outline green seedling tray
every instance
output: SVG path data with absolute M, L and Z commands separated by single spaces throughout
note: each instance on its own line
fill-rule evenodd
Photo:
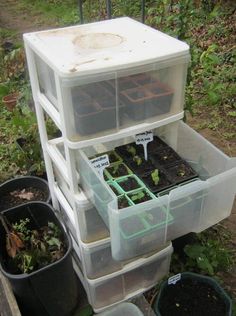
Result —
M 125 197 L 127 200 L 129 204 L 130 205 L 126 207 L 126 208 L 130 206 L 133 206 L 134 204 L 126 194 L 122 194 L 118 196 L 117 199 L 117 204 L 118 206 L 118 201 L 121 197 Z M 122 208 L 119 210 L 123 209 L 125 208 Z
M 108 178 L 108 179 L 115 180 L 125 176 L 115 177 L 113 177 L 111 173 L 110 173 L 108 169 L 111 168 L 116 167 L 114 166 L 124 165 L 127 170 L 127 175 L 124 176 L 132 175 L 133 173 L 129 168 L 124 162 L 116 162 L 118 163 L 114 163 L 107 168 L 106 168 L 104 172 Z
M 122 177 L 117 180 L 114 181 L 118 184 L 121 189 L 123 193 L 127 194 L 142 188 L 145 189 L 146 189 L 146 188 L 145 184 L 141 181 L 139 177 L 138 177 L 134 174 L 131 175 Z M 121 187 L 119 183 L 123 182 L 127 179 L 131 177 L 135 179 L 138 183 L 140 187 L 133 190 L 127 191 L 126 191 Z
M 152 225 L 148 222 L 146 218 L 147 216 L 147 212 L 144 213 L 146 214 L 142 214 L 142 218 L 145 223 L 146 226 L 148 230 L 152 230 L 156 228 L 161 228 L 165 226 L 167 222 L 167 226 L 168 225 L 172 223 L 174 219 L 172 215 L 169 213 L 168 212 L 167 219 L 156 224 Z M 161 207 L 161 209 L 166 215 L 167 209 L 165 207 Z
M 120 187 L 121 186 L 118 186 L 116 182 L 111 180 L 109 180 L 108 182 L 107 180 L 107 184 L 110 186 L 113 186 L 117 191 L 119 194 L 115 196 L 117 196 L 118 197 L 123 194 L 123 192 Z M 114 192 L 113 190 L 114 194 L 117 194 Z
M 127 194 L 128 196 L 130 195 L 134 195 L 138 193 L 140 192 L 138 191 L 144 191 L 152 198 L 150 199 L 154 199 L 156 198 L 154 194 L 149 190 L 145 187 L 141 188 L 139 188 L 135 190 L 131 191 L 130 190 Z M 140 204 L 142 203 L 138 203 L 137 204 L 130 198 L 132 197 L 129 197 L 133 204 L 136 205 Z M 146 202 L 141 202 L 144 203 Z

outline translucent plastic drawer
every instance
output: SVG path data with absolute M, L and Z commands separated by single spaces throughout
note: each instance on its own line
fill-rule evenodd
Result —
M 67 186 L 64 180 L 63 182 L 62 180 L 63 186 L 55 187 L 54 190 L 57 198 L 59 202 L 61 214 L 64 221 L 71 233 L 75 240 L 78 240 L 78 234 L 82 242 L 87 243 L 91 243 L 100 240 L 105 239 L 109 237 L 109 231 L 94 206 L 87 200 L 86 196 L 82 192 L 76 195 L 76 211 L 73 211 L 69 203 L 70 198 L 72 198 L 70 192 L 63 188 Z
M 158 253 L 148 258 L 133 263 L 126 269 L 98 279 L 93 280 L 87 279 L 87 290 L 90 303 L 95 310 L 98 310 L 127 299 L 135 295 L 143 293 L 148 289 L 157 284 L 163 277 L 169 273 L 169 269 L 171 256 L 173 250 L 171 245 Z
M 80 247 L 82 255 L 85 273 L 87 278 L 91 279 L 95 279 L 129 267 L 129 265 L 133 265 L 134 263 L 140 262 L 146 258 L 153 256 L 154 252 L 146 254 L 141 257 L 135 257 L 129 260 L 123 261 L 117 261 L 113 259 L 111 249 L 111 240 L 95 242 L 90 244 L 80 243 Z
M 122 315 L 129 316 L 142 316 L 144 315 L 137 306 L 131 303 L 125 302 L 126 303 L 121 303 L 117 305 L 111 309 L 104 312 L 98 315 L 99 316 L 118 316 Z
M 187 44 L 151 28 L 143 24 L 128 18 L 119 18 L 111 20 L 66 28 L 33 33 L 24 34 L 24 38 L 31 77 L 31 85 L 34 87 L 38 86 L 38 92 L 35 97 L 41 102 L 45 103 L 44 96 L 48 100 L 47 111 L 51 116 L 59 114 L 61 127 L 65 121 L 66 136 L 72 143 L 90 140 L 94 142 L 94 138 L 106 136 L 112 133 L 127 132 L 127 128 L 133 127 L 141 129 L 144 123 L 149 125 L 156 124 L 169 118 L 173 120 L 180 119 L 183 115 L 184 92 L 189 56 L 189 48 Z
M 118 210 L 117 197 L 106 182 L 101 178 L 92 166 L 88 157 L 102 149 L 97 146 L 78 151 L 78 167 L 81 171 L 80 180 L 85 193 L 96 207 L 110 231 L 113 257 L 117 260 L 122 260 L 137 256 L 162 246 L 168 241 L 190 232 L 199 232 L 217 223 L 230 215 L 231 210 L 236 190 L 236 158 L 230 158 L 181 121 L 154 130 L 155 132 L 183 158 L 189 163 L 199 176 L 198 180 L 177 186 L 165 194 L 158 195 L 155 199 Z M 132 142 L 133 137 L 128 137 L 119 141 L 114 141 L 103 144 L 104 151 L 111 150 L 120 145 Z M 151 218 L 152 220 L 147 227 L 146 222 Z

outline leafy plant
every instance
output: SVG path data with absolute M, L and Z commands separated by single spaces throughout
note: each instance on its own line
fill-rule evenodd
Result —
M 142 163 L 142 158 L 140 156 L 136 155 L 133 157 L 133 161 L 137 164 L 135 165 L 140 166 Z
M 154 184 L 154 185 L 158 185 L 158 184 L 160 180 L 159 174 L 159 170 L 158 169 L 154 169 L 156 170 L 152 171 L 151 176 L 152 180 Z
M 135 147 L 131 145 L 127 145 L 126 148 L 127 151 L 134 157 L 136 155 L 136 151 Z
M 143 191 L 139 191 L 139 192 L 131 196 L 131 200 L 134 202 L 140 200 L 144 197 L 145 197 L 145 193 Z
M 65 251 L 65 247 L 61 238 L 61 233 L 58 227 L 52 222 L 48 222 L 47 226 L 40 227 L 39 229 L 31 229 L 29 225 L 30 225 L 30 218 L 23 219 L 11 225 L 6 219 L 3 215 L 1 218 L 2 222 L 7 234 L 6 243 L 6 247 L 8 255 L 12 258 L 15 265 L 22 273 L 29 273 L 45 266 L 49 264 L 54 262 L 59 259 L 64 255 Z

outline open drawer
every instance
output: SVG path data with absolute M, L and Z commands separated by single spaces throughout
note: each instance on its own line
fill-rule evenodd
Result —
M 77 162 L 80 173 L 80 182 L 86 195 L 97 209 L 110 231 L 113 257 L 117 260 L 124 260 L 159 248 L 167 242 L 190 232 L 200 232 L 229 216 L 230 214 L 236 190 L 236 159 L 227 156 L 183 122 L 179 121 L 157 129 L 154 132 L 176 151 L 182 158 L 186 160 L 199 175 L 198 180 L 175 187 L 166 194 L 161 195 L 157 198 L 140 204 L 118 209 L 117 197 L 104 180 L 91 165 L 88 156 L 114 149 L 117 146 L 133 142 L 133 137 L 111 142 L 78 151 Z M 161 225 L 151 225 L 146 230 L 142 225 L 140 218 L 148 218 Z M 128 234 L 129 230 L 136 233 Z

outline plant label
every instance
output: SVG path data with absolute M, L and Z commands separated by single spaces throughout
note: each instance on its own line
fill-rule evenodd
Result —
M 104 169 L 110 165 L 109 158 L 107 154 L 105 155 L 104 155 L 91 159 L 90 161 L 92 165 L 97 171 L 101 177 L 103 177 L 103 173 Z
M 181 274 L 179 273 L 173 276 L 168 279 L 168 285 L 173 284 L 175 285 L 181 278 Z
M 136 144 L 138 145 L 142 144 L 144 149 L 144 157 L 147 162 L 148 158 L 147 149 L 147 144 L 152 141 L 153 141 L 153 133 L 150 131 L 146 131 L 146 132 L 138 134 L 135 135 L 136 140 Z

